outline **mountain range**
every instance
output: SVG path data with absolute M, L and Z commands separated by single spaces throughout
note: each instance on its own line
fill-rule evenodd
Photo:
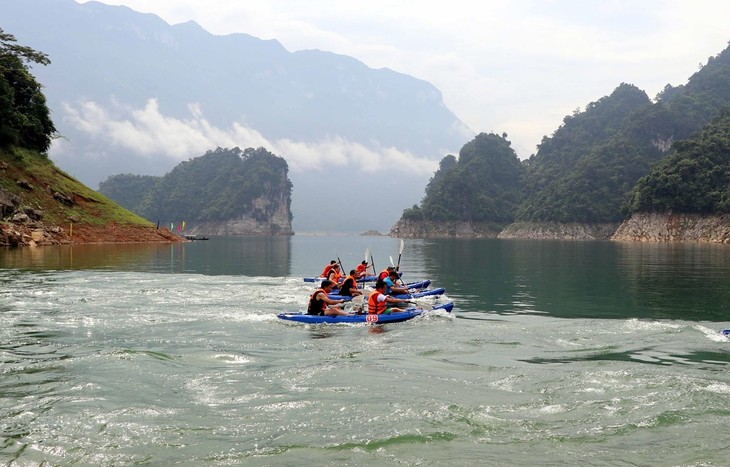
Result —
M 52 64 L 32 70 L 43 86 L 54 121 L 62 137 L 54 142 L 49 156 L 61 168 L 91 187 L 116 174 L 163 175 L 183 161 L 219 147 L 262 147 L 287 160 L 290 170 L 294 231 L 388 229 L 404 209 L 420 199 L 427 181 L 444 155 L 453 151 L 474 135 L 444 104 L 439 90 L 429 83 L 389 69 L 373 69 L 353 58 L 319 50 L 287 51 L 280 43 L 240 33 L 223 36 L 212 35 L 193 22 L 171 25 L 156 16 L 96 2 L 80 4 L 72 0 L 4 0 L 2 27 L 22 43 L 48 54 Z M 372 212 L 375 207 L 377 215 L 362 216 L 362 211 Z

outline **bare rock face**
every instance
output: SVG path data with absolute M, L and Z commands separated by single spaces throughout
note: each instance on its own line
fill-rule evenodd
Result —
M 612 237 L 612 240 L 623 241 L 656 242 L 684 242 L 707 243 L 730 243 L 730 215 L 714 215 L 655 213 L 635 213 L 628 220 L 624 221 Z
M 586 240 L 609 239 L 617 229 L 619 223 L 600 223 L 594 224 L 546 222 L 542 223 L 530 222 L 519 222 L 508 225 L 499 235 L 498 238 L 552 239 L 577 240 Z
M 292 230 L 289 197 L 282 194 L 278 199 L 263 197 L 258 198 L 253 202 L 254 208 L 251 216 L 245 215 L 239 218 L 222 221 L 194 222 L 186 229 L 186 233 L 196 235 L 214 235 L 218 236 L 239 235 L 253 236 L 286 235 L 293 235 L 294 231 Z M 269 216 L 265 214 L 273 210 L 273 215 Z
M 499 234 L 503 227 L 503 225 L 488 223 L 464 222 L 445 222 L 414 220 L 408 220 L 400 219 L 391 229 L 390 235 L 395 237 L 408 238 L 495 238 Z

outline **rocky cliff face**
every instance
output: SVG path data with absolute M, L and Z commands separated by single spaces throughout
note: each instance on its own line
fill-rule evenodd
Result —
M 502 231 L 503 225 L 488 223 L 460 222 L 443 222 L 407 220 L 401 219 L 391 229 L 390 235 L 395 237 L 408 238 L 494 238 Z
M 404 238 L 511 238 L 534 239 L 579 240 L 601 240 L 654 242 L 730 243 L 730 215 L 705 216 L 696 214 L 676 214 L 638 213 L 622 223 L 584 224 L 580 223 L 538 223 L 522 222 L 510 224 L 500 231 L 495 225 L 475 225 L 468 223 L 440 223 L 400 220 L 392 229 L 389 235 Z
M 547 222 L 543 223 L 531 222 L 519 222 L 508 225 L 503 231 L 499 233 L 498 238 L 552 239 L 571 240 L 584 240 L 609 239 L 614 233 L 619 225 L 618 223 L 599 223 L 595 224 Z
M 198 235 L 218 235 L 222 236 L 233 235 L 267 236 L 272 235 L 293 235 L 290 212 L 290 197 L 281 191 L 281 195 L 274 199 L 263 196 L 254 200 L 252 212 L 238 218 L 221 221 L 193 222 L 186 229 L 186 233 Z M 260 213 L 272 213 L 271 216 L 264 216 Z
M 705 216 L 694 214 L 670 214 L 648 213 L 637 213 L 624 221 L 612 237 L 612 240 L 623 241 L 656 242 L 685 242 L 708 243 L 730 243 L 730 215 Z

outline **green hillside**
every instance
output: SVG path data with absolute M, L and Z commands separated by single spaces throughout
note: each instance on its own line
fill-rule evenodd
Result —
M 277 210 L 283 207 L 291 214 L 289 210 L 292 186 L 288 178 L 288 167 L 286 161 L 262 148 L 232 149 L 218 148 L 201 156 L 180 163 L 170 172 L 162 177 L 146 177 L 127 174 L 112 176 L 100 184 L 100 191 L 126 207 L 153 221 L 172 222 L 183 220 L 190 222 L 214 222 L 246 217 L 252 218 L 260 222 L 269 222 Z
M 640 179 L 634 191 L 630 204 L 630 212 L 661 212 L 715 214 L 730 214 L 730 109 L 724 109 L 696 138 L 675 143 L 673 147 L 673 153 L 665 159 L 646 176 Z
M 513 221 L 516 208 L 520 198 L 522 177 L 524 168 L 504 135 L 481 133 L 461 148 L 458 159 L 452 155 L 446 156 L 440 163 L 440 167 L 427 186 L 426 195 L 419 206 L 414 206 L 403 213 L 403 219 L 412 220 L 490 222 L 506 224 Z

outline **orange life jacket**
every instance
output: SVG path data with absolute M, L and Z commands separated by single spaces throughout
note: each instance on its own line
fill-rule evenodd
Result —
M 355 277 L 351 275 L 348 275 L 343 282 L 342 287 L 340 287 L 340 291 L 342 292 L 343 291 L 345 287 L 344 287 L 348 279 L 352 279 L 352 284 L 349 288 L 353 288 L 357 289 L 357 283 Z M 347 293 L 343 295 L 351 295 L 351 292 L 347 291 Z
M 343 276 L 342 273 L 336 270 L 332 269 L 328 274 L 329 275 L 324 277 L 326 277 L 334 283 L 337 284 L 341 281 Z M 332 278 L 327 277 L 332 274 Z
M 370 295 L 368 299 L 368 313 L 378 314 L 382 314 L 386 309 L 387 301 L 383 301 L 381 302 L 377 300 L 378 296 L 384 295 L 377 291 L 373 291 Z
M 378 280 L 382 280 L 389 275 L 389 271 L 387 269 L 385 270 L 384 270 L 378 274 Z
M 322 315 L 328 304 L 323 300 L 317 298 L 318 293 L 326 293 L 324 289 L 320 288 L 313 293 L 310 297 L 307 312 L 309 314 L 318 315 Z
M 327 278 L 328 275 L 330 271 L 333 267 L 335 265 L 329 264 L 324 268 L 324 269 L 320 276 L 320 277 Z

